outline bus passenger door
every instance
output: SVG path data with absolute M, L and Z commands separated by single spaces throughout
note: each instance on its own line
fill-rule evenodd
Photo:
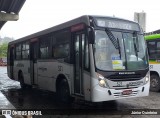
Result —
M 15 58 L 14 53 L 14 47 L 11 47 L 10 50 L 10 58 L 9 56 L 10 60 L 9 59 L 10 63 L 10 75 L 11 79 L 15 79 L 14 76 L 13 72 L 14 74 L 14 69 L 13 71 L 14 67 L 14 56 Z
M 37 75 L 37 65 L 38 51 L 38 42 L 37 41 L 35 42 L 31 42 L 31 63 L 30 61 L 31 67 L 30 65 L 31 69 L 30 68 L 31 72 L 31 76 L 30 74 L 31 78 L 31 84 L 33 85 L 37 85 L 38 84 Z
M 84 89 L 83 84 L 83 56 L 84 44 L 84 40 L 85 36 L 84 33 L 76 33 L 74 36 L 74 93 L 78 95 L 82 95 L 84 94 L 83 87 Z

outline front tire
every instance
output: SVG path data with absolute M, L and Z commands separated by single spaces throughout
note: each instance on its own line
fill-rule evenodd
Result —
M 61 80 L 61 81 L 58 86 L 58 92 L 57 90 L 58 94 L 58 100 L 61 102 L 66 103 L 70 103 L 71 101 L 71 99 L 69 87 L 68 83 L 66 79 L 65 79 Z
M 150 90 L 154 92 L 156 92 L 160 91 L 160 78 L 157 76 L 159 75 L 153 74 L 150 76 Z

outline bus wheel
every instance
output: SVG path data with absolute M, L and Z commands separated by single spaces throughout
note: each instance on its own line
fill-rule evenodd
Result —
M 64 79 L 59 83 L 58 90 L 58 100 L 60 100 L 60 102 L 66 103 L 70 103 L 71 99 L 70 95 L 69 86 L 66 80 Z
M 26 88 L 26 84 L 24 83 L 24 79 L 22 71 L 19 75 L 19 78 L 21 89 L 25 89 Z
M 153 73 L 150 77 L 151 81 L 150 79 L 150 90 L 154 92 L 158 92 L 160 89 L 160 80 L 158 76 L 154 74 Z

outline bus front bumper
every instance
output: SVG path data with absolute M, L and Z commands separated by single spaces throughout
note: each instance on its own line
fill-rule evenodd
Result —
M 117 89 L 110 89 L 101 87 L 98 85 L 96 85 L 93 89 L 91 97 L 92 101 L 92 102 L 96 102 L 107 101 L 120 99 L 127 98 L 139 97 L 148 96 L 149 94 L 149 88 L 150 84 L 148 81 L 148 83 L 140 87 L 136 88 L 121 89 L 115 90 Z

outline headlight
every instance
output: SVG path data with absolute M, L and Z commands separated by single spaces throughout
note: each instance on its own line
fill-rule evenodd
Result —
M 147 84 L 149 82 L 150 78 L 150 72 L 148 72 L 145 77 L 145 84 Z
M 97 73 L 97 76 L 99 81 L 99 85 L 102 87 L 106 88 L 107 87 L 107 83 L 105 79 L 102 75 Z
M 99 80 L 99 85 L 102 87 L 106 87 L 106 83 L 104 79 L 100 79 L 102 80 Z

